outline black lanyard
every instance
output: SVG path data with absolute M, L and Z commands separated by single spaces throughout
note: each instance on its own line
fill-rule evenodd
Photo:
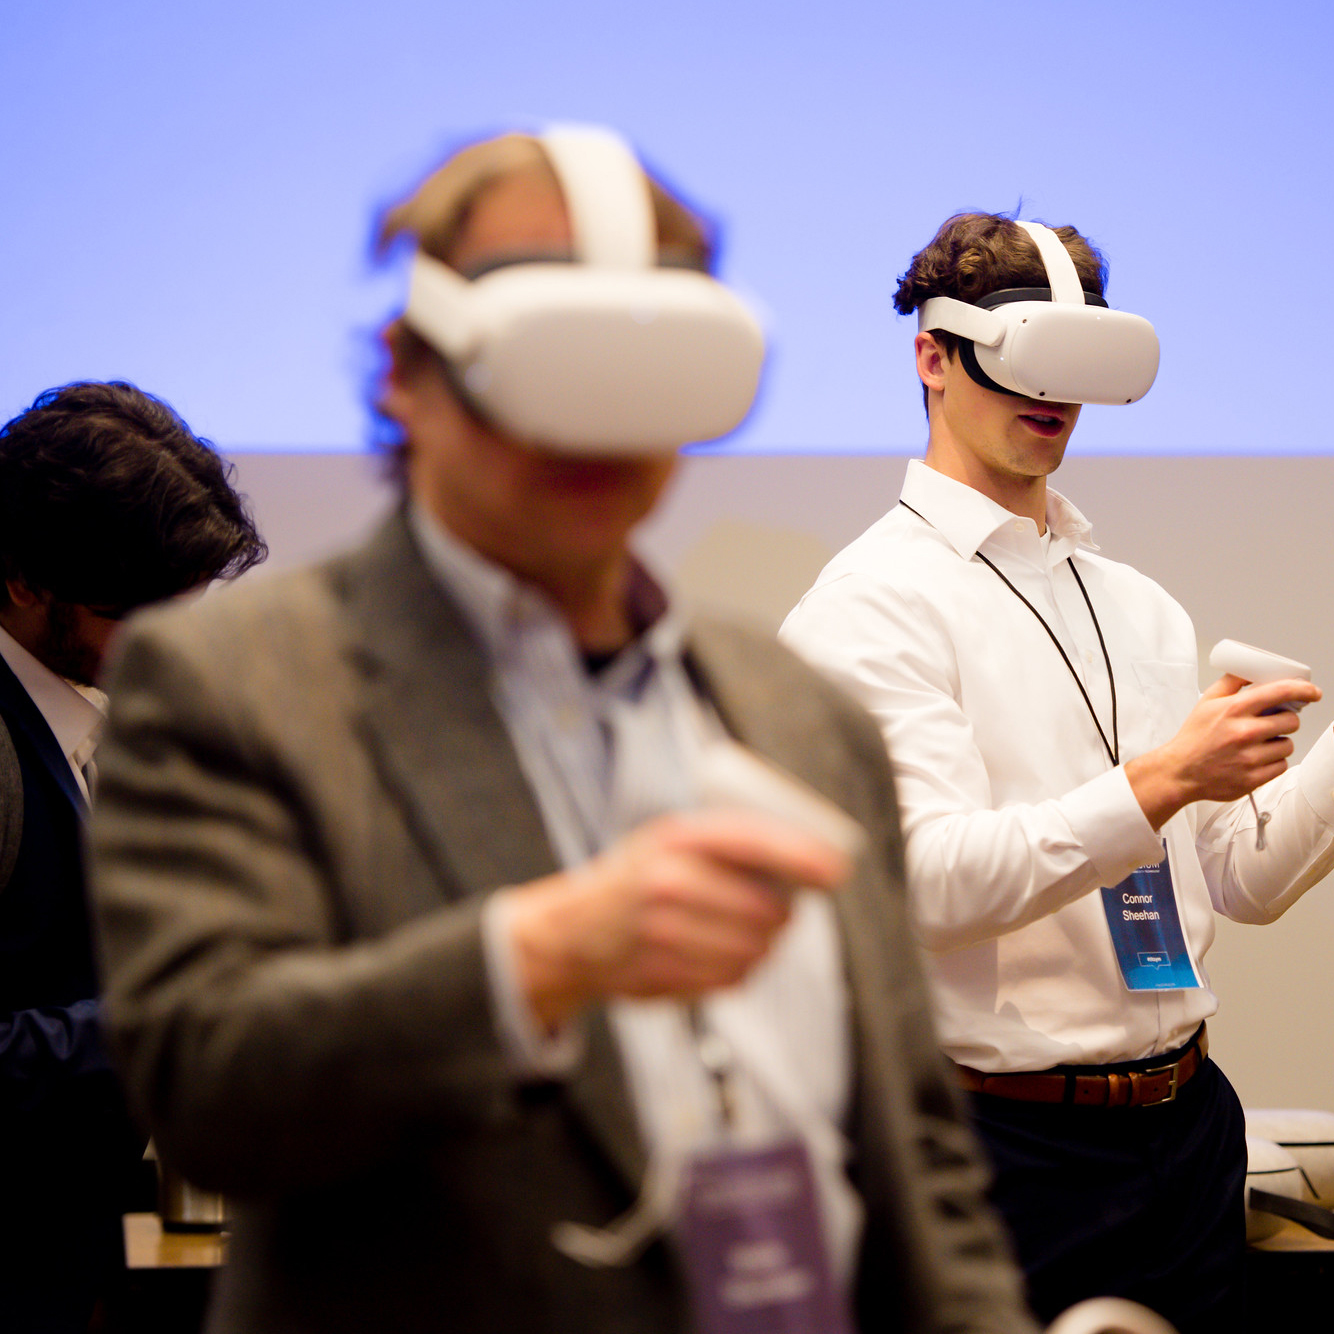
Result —
M 975 554 L 1033 614 L 1046 632 L 1063 660 L 1082 697 L 1113 766 L 1119 765 L 1119 744 L 1116 688 L 1110 658 L 1095 610 L 1073 560 L 1067 557 L 1067 561 L 1088 609 L 1099 641 L 1109 679 L 1112 710 L 1112 738 L 1109 742 L 1085 686 L 1056 635 L 1041 613 L 994 563 L 979 550 Z M 900 500 L 900 504 L 923 521 L 934 527 L 923 515 L 905 501 Z

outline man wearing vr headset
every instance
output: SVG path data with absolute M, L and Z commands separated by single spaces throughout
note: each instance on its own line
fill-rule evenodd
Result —
M 950 219 L 900 280 L 896 309 L 920 314 L 915 347 L 930 428 L 925 460 L 910 462 L 900 504 L 831 562 L 784 626 L 783 637 L 859 696 L 879 718 L 894 763 L 914 906 L 941 1015 L 942 1034 L 999 1174 L 994 1196 L 1011 1223 L 1039 1317 L 1097 1292 L 1131 1296 L 1163 1312 L 1183 1330 L 1231 1328 L 1243 1249 L 1243 1115 L 1229 1084 L 1206 1055 L 1205 1019 L 1217 1008 L 1200 963 L 1213 935 L 1213 910 L 1247 923 L 1272 920 L 1334 864 L 1334 737 L 1322 735 L 1302 765 L 1285 773 L 1298 707 L 1321 693 L 1306 681 L 1252 687 L 1228 676 L 1198 696 L 1195 633 L 1184 611 L 1151 581 L 1097 553 L 1085 518 L 1049 485 L 1084 403 L 1126 403 L 1147 392 L 1157 368 L 1157 340 L 1146 321 L 1104 307 L 1105 263 L 1078 232 L 972 213 Z
M 365 546 L 318 568 L 131 626 L 117 668 L 96 838 L 112 1030 L 136 1105 L 183 1174 L 232 1198 L 234 1251 L 218 1288 L 212 1331 L 673 1331 L 729 1328 L 783 1302 L 802 1308 L 785 1329 L 1030 1330 L 949 1073 L 938 1057 L 908 927 L 888 766 L 871 720 L 787 651 L 730 625 L 685 625 L 626 545 L 667 484 L 679 443 L 728 431 L 753 397 L 763 340 L 740 301 L 705 273 L 710 250 L 701 225 L 605 131 L 487 141 L 458 154 L 387 218 L 385 236 L 416 243 L 408 310 L 386 330 L 390 361 L 378 405 L 396 429 L 404 502 Z M 799 777 L 797 808 L 842 806 L 869 835 L 862 853 L 747 804 L 699 809 L 702 756 L 738 756 L 737 739 Z M 812 1223 L 715 1242 L 730 1200 L 765 1198 L 744 1224 Z M 793 1196 L 792 1147 L 815 1183 Z M 746 1176 L 772 1148 L 779 1176 Z M 727 1280 L 719 1326 L 710 1264 Z

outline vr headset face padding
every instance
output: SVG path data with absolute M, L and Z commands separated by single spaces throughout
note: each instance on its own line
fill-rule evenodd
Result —
M 607 131 L 585 128 L 551 131 L 541 139 L 566 197 L 574 239 L 574 262 L 522 261 L 494 268 L 471 282 L 421 251 L 413 259 L 405 321 L 447 359 L 461 388 L 478 412 L 509 435 L 560 452 L 606 456 L 672 452 L 685 443 L 717 438 L 738 426 L 753 404 L 766 351 L 762 329 L 744 302 L 721 283 L 698 271 L 656 267 L 656 234 L 647 179 L 627 144 Z
M 1154 382 L 1159 364 L 1159 343 L 1152 325 L 1140 316 L 1108 309 L 1101 297 L 1083 291 L 1072 260 L 1056 233 L 1036 223 L 1018 222 L 1038 244 L 1051 287 L 1033 289 L 1010 289 L 990 294 L 974 305 L 946 297 L 929 298 L 919 309 L 919 331 L 945 330 L 960 336 L 960 359 L 971 378 L 988 389 L 1033 399 L 1084 404 L 1125 404 L 1142 398 Z

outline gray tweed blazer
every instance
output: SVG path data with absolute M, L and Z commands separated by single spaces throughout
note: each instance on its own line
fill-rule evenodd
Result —
M 230 1195 L 235 1215 L 230 1261 L 218 1285 L 210 1327 L 214 1334 L 338 1334 L 342 1331 L 681 1334 L 690 1327 L 676 1255 L 663 1241 L 626 1269 L 592 1271 L 557 1253 L 548 1238 L 557 1220 L 606 1224 L 635 1198 L 646 1157 L 604 1014 L 588 1016 L 586 1059 L 568 1082 L 518 1084 L 506 1067 L 491 1018 L 477 917 L 489 890 L 553 872 L 556 862 L 505 728 L 487 693 L 484 661 L 460 614 L 425 570 L 401 515 L 391 517 L 364 548 L 306 572 L 251 581 L 192 608 L 151 611 L 128 628 L 111 678 L 112 716 L 100 753 L 94 877 L 110 1031 L 132 1101 L 165 1155 L 198 1184 Z M 1005 1244 L 983 1199 L 986 1177 L 936 1046 L 906 908 L 893 784 L 877 729 L 857 707 L 770 639 L 728 624 L 700 623 L 690 636 L 689 666 L 728 728 L 840 804 L 871 832 L 870 849 L 837 901 L 852 1001 L 854 1178 L 868 1210 L 857 1307 L 862 1331 L 1031 1330 Z

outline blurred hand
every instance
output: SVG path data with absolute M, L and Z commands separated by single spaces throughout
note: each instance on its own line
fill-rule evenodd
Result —
M 553 1029 L 592 1000 L 614 996 L 690 998 L 740 981 L 766 954 L 789 917 L 791 890 L 800 887 L 834 890 L 849 874 L 849 861 L 831 846 L 772 817 L 740 809 L 714 809 L 663 816 L 643 824 L 583 866 L 512 889 L 510 924 L 520 982 L 538 1019 Z
M 1205 691 L 1177 734 L 1163 746 L 1125 764 L 1125 773 L 1147 818 L 1156 829 L 1185 805 L 1198 800 L 1228 801 L 1241 797 L 1283 773 L 1294 747 L 1289 735 L 1300 727 L 1299 715 L 1284 705 L 1319 701 L 1322 692 L 1308 681 L 1286 680 L 1253 687 L 1236 676 L 1225 675 Z

